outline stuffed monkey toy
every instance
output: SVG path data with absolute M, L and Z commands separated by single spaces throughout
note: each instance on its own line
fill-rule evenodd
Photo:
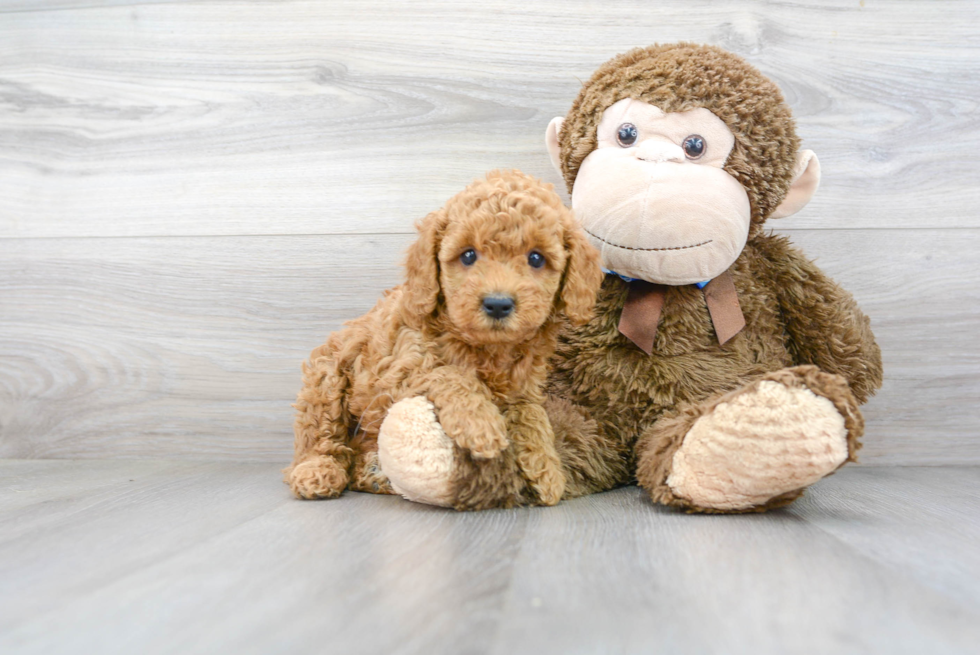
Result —
M 855 458 L 864 425 L 859 406 L 880 387 L 883 366 L 868 320 L 850 296 L 784 238 L 765 232 L 765 221 L 791 215 L 806 205 L 818 186 L 821 171 L 814 152 L 800 149 L 790 110 L 776 85 L 739 57 L 716 47 L 680 43 L 632 50 L 602 65 L 582 88 L 566 117 L 552 120 L 545 139 L 553 163 L 565 178 L 576 216 L 607 270 L 591 323 L 563 328 L 548 380 L 546 405 L 566 480 L 566 499 L 638 481 L 655 502 L 701 512 L 756 512 L 789 504 L 812 484 Z M 483 489 L 478 494 L 432 463 L 446 461 L 445 446 L 431 433 L 438 417 L 416 415 L 404 400 L 393 406 L 381 428 L 379 458 L 389 458 L 393 488 L 416 500 L 465 509 L 494 506 L 494 489 Z M 500 469 L 507 458 L 480 459 L 458 449 L 452 453 L 453 467 Z M 481 479 L 498 479 L 521 473 L 496 470 Z

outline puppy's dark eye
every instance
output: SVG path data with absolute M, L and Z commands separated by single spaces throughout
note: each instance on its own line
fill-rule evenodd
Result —
M 690 159 L 696 159 L 701 157 L 704 153 L 706 149 L 706 143 L 702 137 L 698 135 L 691 135 L 686 138 L 683 143 L 682 146 L 686 156 Z
M 545 258 L 540 252 L 536 251 L 532 251 L 528 256 L 528 262 L 531 267 L 536 268 L 540 268 L 544 266 L 546 262 Z
M 461 254 L 459 258 L 461 263 L 465 266 L 471 266 L 476 262 L 477 258 L 477 252 L 473 249 L 468 249 Z
M 628 123 L 623 123 L 617 130 L 617 140 L 620 145 L 624 147 L 629 147 L 635 144 L 638 137 L 638 131 L 635 125 Z

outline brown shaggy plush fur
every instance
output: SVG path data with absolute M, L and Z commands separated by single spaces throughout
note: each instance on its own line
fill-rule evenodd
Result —
M 294 493 L 300 498 L 331 498 L 349 489 L 391 494 L 390 485 L 377 466 L 377 433 L 390 406 L 401 399 L 424 395 L 434 404 L 439 421 L 456 446 L 458 506 L 464 508 L 558 502 L 565 485 L 548 418 L 542 406 L 547 361 L 553 352 L 561 314 L 577 325 L 589 320 L 602 275 L 597 256 L 551 186 L 516 171 L 492 173 L 471 185 L 419 224 L 420 237 L 407 254 L 407 282 L 389 291 L 373 310 L 330 336 L 303 367 L 304 385 L 296 402 L 295 458 L 284 474 Z M 482 308 L 487 295 L 506 295 L 514 298 L 514 311 L 504 319 L 491 319 Z M 536 269 L 529 264 L 529 253 L 536 250 L 545 257 L 545 265 Z M 471 248 L 477 255 L 476 263 L 466 264 L 459 256 Z
M 616 329 L 628 288 L 627 284 L 615 276 L 607 276 L 600 291 L 595 320 L 584 326 L 562 330 L 549 382 L 549 393 L 568 402 L 563 405 L 547 404 L 568 480 L 587 478 L 585 493 L 630 483 L 635 476 L 654 494 L 655 501 L 669 500 L 662 487 L 673 455 L 687 431 L 659 424 L 680 416 L 700 416 L 727 393 L 736 392 L 773 372 L 803 364 L 813 364 L 835 381 L 806 385 L 816 394 L 829 398 L 845 417 L 852 460 L 864 425 L 857 408 L 881 385 L 880 355 L 867 320 L 849 295 L 780 237 L 761 235 L 751 240 L 731 269 L 747 326 L 724 346 L 719 345 L 701 292 L 693 286 L 669 287 L 652 355 L 647 356 Z M 578 428 L 565 433 L 557 427 L 568 425 L 571 411 L 581 422 L 583 413 L 591 422 L 577 424 Z M 637 454 L 648 472 L 637 473 Z M 591 458 L 587 471 L 578 461 L 585 457 Z M 666 444 L 660 434 L 672 435 Z M 768 377 L 786 383 L 789 378 Z M 569 485 L 569 496 L 577 488 Z
M 745 328 L 723 346 L 718 343 L 702 292 L 693 286 L 668 287 L 652 355 L 646 355 L 616 329 L 629 286 L 616 276 L 607 276 L 600 291 L 594 320 L 581 327 L 569 326 L 562 331 L 548 384 L 551 399 L 547 404 L 568 482 L 567 496 L 607 489 L 638 480 L 658 502 L 698 511 L 717 511 L 676 498 L 666 484 L 673 457 L 694 421 L 733 393 L 740 393 L 764 378 L 802 387 L 831 400 L 845 420 L 850 461 L 854 459 L 864 425 L 858 407 L 881 386 L 881 358 L 868 321 L 850 296 L 784 239 L 763 232 L 763 222 L 786 196 L 799 144 L 790 111 L 777 87 L 739 57 L 715 47 L 680 44 L 636 49 L 603 64 L 583 87 L 564 122 L 559 137 L 562 169 L 570 192 L 581 162 L 596 148 L 596 128 L 606 107 L 625 97 L 641 99 L 672 113 L 705 106 L 724 121 L 735 135 L 735 146 L 724 168 L 744 186 L 752 207 L 752 226 L 747 244 L 731 270 L 746 322 Z M 803 492 L 799 489 L 777 496 L 748 512 L 786 505 Z

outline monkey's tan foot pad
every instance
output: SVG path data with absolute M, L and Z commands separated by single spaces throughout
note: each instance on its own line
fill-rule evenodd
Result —
M 451 506 L 454 496 L 451 484 L 454 462 L 454 448 L 452 440 L 447 436 L 437 419 L 433 404 L 424 397 L 416 397 L 398 401 L 389 410 L 380 428 L 378 440 L 378 456 L 382 472 L 389 480 L 394 491 L 411 501 L 440 506 Z
M 831 400 L 816 394 L 805 386 L 789 387 L 775 380 L 763 380 L 730 397 L 696 420 L 673 457 L 671 470 L 666 483 L 674 495 L 696 508 L 725 511 L 739 511 L 761 506 L 780 495 L 806 487 L 837 469 L 848 457 L 847 429 L 844 418 Z

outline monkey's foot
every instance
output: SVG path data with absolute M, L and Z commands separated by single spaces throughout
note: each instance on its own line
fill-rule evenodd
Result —
M 400 400 L 390 408 L 380 428 L 378 439 L 378 456 L 382 472 L 389 480 L 393 490 L 407 499 L 416 502 L 440 506 L 451 506 L 453 502 L 452 478 L 454 463 L 454 445 L 438 421 L 433 404 L 423 396 Z
M 785 505 L 801 495 L 804 489 L 853 458 L 864 425 L 855 400 L 842 377 L 821 372 L 814 367 L 798 367 L 772 373 L 740 390 L 702 404 L 684 409 L 678 416 L 658 422 L 644 440 L 637 474 L 641 484 L 649 489 L 655 501 L 699 511 L 716 512 L 757 511 Z

